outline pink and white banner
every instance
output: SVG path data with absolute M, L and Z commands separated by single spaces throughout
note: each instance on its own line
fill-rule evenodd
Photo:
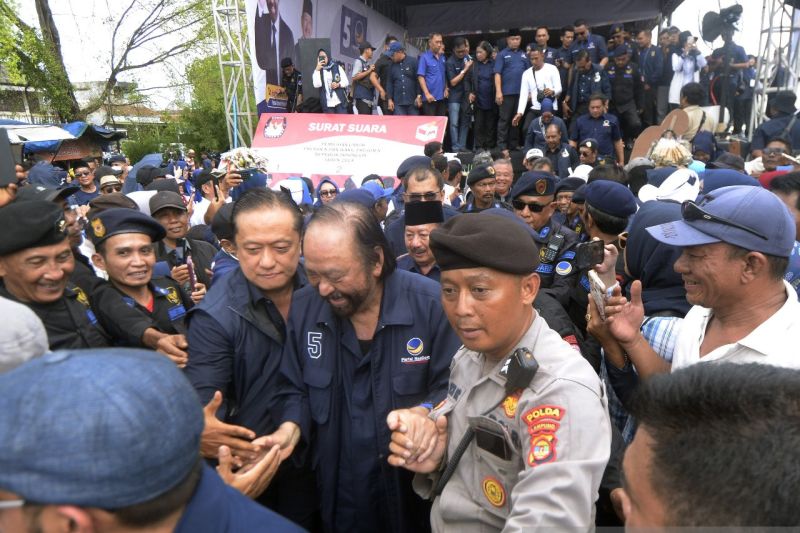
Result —
M 403 160 L 414 155 L 422 155 L 424 144 L 433 141 L 442 142 L 447 121 L 445 117 L 358 115 L 265 113 L 261 115 L 251 146 L 268 159 L 270 171 L 274 182 L 288 175 L 317 176 L 322 175 L 351 177 L 358 184 L 365 175 L 395 176 L 397 168 Z

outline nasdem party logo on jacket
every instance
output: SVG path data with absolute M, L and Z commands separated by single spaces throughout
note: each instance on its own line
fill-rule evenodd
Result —
M 406 344 L 406 351 L 412 357 L 401 357 L 401 362 L 405 364 L 414 364 L 427 363 L 430 359 L 430 355 L 423 355 L 424 345 L 423 341 L 419 338 L 415 337 L 408 340 Z

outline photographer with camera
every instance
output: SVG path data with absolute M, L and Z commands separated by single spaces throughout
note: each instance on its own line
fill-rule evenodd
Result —
M 542 101 L 547 98 L 553 101 L 553 110 L 558 111 L 558 99 L 562 91 L 561 78 L 558 68 L 554 65 L 545 62 L 544 52 L 538 48 L 534 48 L 529 55 L 532 66 L 523 73 L 521 82 L 520 95 L 517 112 L 512 121 L 512 126 L 518 126 L 524 115 L 523 130 L 527 132 L 532 121 L 542 114 L 541 107 Z
M 331 58 L 325 49 L 319 49 L 317 65 L 312 76 L 312 83 L 314 87 L 319 89 L 320 101 L 324 113 L 348 114 L 346 89 L 350 84 L 342 64 Z

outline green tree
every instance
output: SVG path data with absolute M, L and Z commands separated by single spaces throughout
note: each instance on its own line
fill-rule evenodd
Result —
M 189 103 L 181 109 L 178 121 L 178 129 L 180 141 L 186 146 L 198 149 L 211 149 L 223 151 L 228 150 L 228 143 L 222 83 L 217 55 L 213 55 L 193 62 L 186 68 L 186 79 L 189 86 Z
M 20 18 L 14 0 L 0 0 L 0 58 L 12 81 L 23 83 L 42 91 L 55 114 L 63 121 L 80 120 L 109 102 L 121 75 L 132 73 L 177 57 L 209 41 L 213 33 L 209 2 L 205 0 L 131 0 L 118 18 L 104 21 L 113 26 L 110 57 L 106 66 L 107 76 L 98 95 L 83 107 L 79 105 L 64 65 L 60 39 L 48 0 L 35 0 L 40 28 L 32 27 Z

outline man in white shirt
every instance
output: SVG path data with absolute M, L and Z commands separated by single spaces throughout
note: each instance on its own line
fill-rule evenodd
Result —
M 214 183 L 212 173 L 207 170 L 200 172 L 195 180 L 195 186 L 201 191 L 203 198 L 198 202 L 194 204 L 193 211 L 189 223 L 191 227 L 204 224 L 210 225 L 211 220 L 206 220 L 206 215 L 211 204 L 214 198 Z M 220 194 L 224 194 L 226 203 L 231 201 L 230 197 L 225 194 L 229 191 L 227 189 L 223 191 L 223 187 L 219 187 Z
M 681 220 L 646 228 L 656 240 L 684 249 L 673 267 L 683 278 L 689 303 L 694 305 L 686 316 L 677 338 L 671 367 L 652 350 L 639 330 L 643 316 L 640 281 L 633 282 L 630 302 L 619 296 L 619 288 L 606 303 L 607 327 L 635 366 L 641 378 L 703 362 L 755 362 L 800 369 L 800 358 L 793 343 L 800 339 L 800 304 L 795 291 L 783 278 L 794 243 L 796 230 L 793 217 L 777 195 L 758 187 L 733 186 L 718 189 L 707 195 L 698 203 L 684 201 Z
M 527 131 L 531 121 L 541 114 L 541 102 L 547 97 L 554 102 L 553 109 L 558 110 L 557 101 L 562 91 L 561 78 L 558 68 L 551 64 L 545 62 L 544 52 L 539 48 L 531 50 L 529 55 L 532 66 L 523 73 L 521 81 L 520 96 L 517 112 L 512 121 L 512 125 L 517 126 L 522 118 L 528 105 L 530 110 L 525 118 L 523 131 Z

